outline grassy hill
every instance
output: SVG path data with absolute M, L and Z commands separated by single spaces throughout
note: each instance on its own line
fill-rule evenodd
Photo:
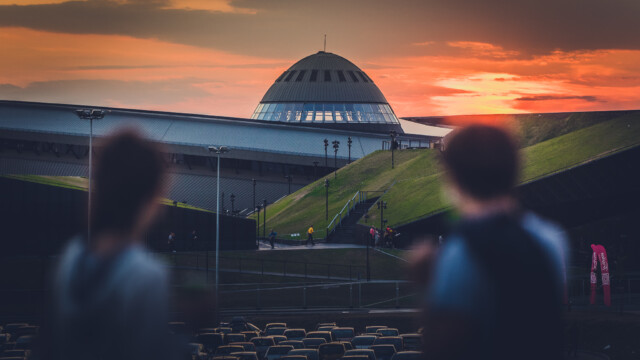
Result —
M 30 175 L 3 175 L 4 177 L 24 181 L 32 182 L 52 186 L 60 187 L 82 191 L 88 191 L 88 179 L 83 177 L 67 176 L 52 176 Z M 209 212 L 210 211 L 192 206 L 178 201 L 177 207 L 186 208 L 194 210 Z M 159 198 L 160 202 L 165 205 L 175 206 L 173 200 L 166 198 Z
M 387 191 L 383 198 L 389 204 L 385 216 L 391 226 L 398 226 L 443 210 L 447 205 L 441 193 L 442 172 L 438 165 L 438 153 L 434 150 L 404 150 L 396 152 L 396 168 L 392 170 L 390 166 L 391 153 L 387 151 L 378 151 L 339 170 L 335 181 L 332 174 L 327 176 L 331 183 L 329 194 L 329 222 L 356 191 Z M 563 170 L 628 147 L 640 144 L 640 112 L 618 112 L 613 119 L 600 116 L 589 118 L 582 114 L 560 118 L 561 124 L 548 124 L 549 119 L 536 124 L 533 118 L 524 118 L 519 135 L 527 134 L 527 140 L 522 142 L 530 145 L 522 148 L 523 166 L 521 182 L 527 182 Z M 328 223 L 325 219 L 324 177 L 267 208 L 267 227 L 276 229 L 280 234 L 301 233 L 312 223 L 317 230 L 323 230 Z M 379 212 L 370 211 L 370 222 L 375 222 Z

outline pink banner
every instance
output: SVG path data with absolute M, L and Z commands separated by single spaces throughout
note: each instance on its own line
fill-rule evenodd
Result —
M 604 304 L 607 306 L 611 306 L 610 278 L 608 264 L 607 254 L 605 248 L 601 245 L 592 244 L 591 247 L 593 251 L 592 258 L 592 262 L 590 276 L 591 293 L 590 294 L 590 304 L 595 304 L 597 278 L 595 273 L 599 262 L 600 262 L 604 300 Z

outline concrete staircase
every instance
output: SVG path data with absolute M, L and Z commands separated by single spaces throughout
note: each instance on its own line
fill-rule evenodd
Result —
M 327 242 L 334 243 L 338 243 L 361 244 L 362 242 L 361 234 L 357 232 L 358 222 L 367 212 L 370 207 L 377 201 L 378 197 L 372 197 L 356 205 L 354 209 L 350 212 L 348 216 L 343 219 L 341 225 L 336 228 L 336 229 L 330 237 Z

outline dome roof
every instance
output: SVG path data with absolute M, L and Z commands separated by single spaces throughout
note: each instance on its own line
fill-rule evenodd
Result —
M 297 62 L 279 76 L 263 97 L 260 103 L 277 102 L 328 102 L 351 103 L 368 103 L 387 104 L 387 101 L 381 92 L 368 75 L 350 61 L 335 54 L 322 51 L 306 57 Z

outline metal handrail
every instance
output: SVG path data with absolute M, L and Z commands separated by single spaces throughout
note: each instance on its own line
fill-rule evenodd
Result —
M 353 208 L 359 204 L 366 201 L 366 192 L 357 191 L 352 198 L 348 200 L 341 210 L 341 211 L 336 214 L 326 228 L 327 237 L 333 232 L 334 232 L 336 228 L 342 224 L 342 220 L 347 217 L 350 213 Z

